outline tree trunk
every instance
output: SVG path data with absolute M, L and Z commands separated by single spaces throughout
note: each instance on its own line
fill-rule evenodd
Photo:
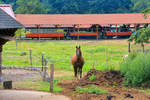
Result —
M 141 44 L 143 53 L 144 53 L 144 44 L 143 43 Z
M 128 43 L 128 51 L 130 54 L 131 50 L 131 46 L 129 41 Z

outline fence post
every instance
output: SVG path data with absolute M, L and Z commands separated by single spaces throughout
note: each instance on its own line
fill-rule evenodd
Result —
M 107 54 L 105 59 L 106 65 L 107 68 L 108 66 L 108 61 Z
M 30 50 L 30 65 L 32 71 L 32 50 Z
M 16 50 L 18 47 L 17 38 L 16 41 Z
M 44 59 L 45 65 L 44 65 L 46 68 L 47 64 L 47 59 Z
M 41 69 L 43 72 L 44 60 L 44 54 L 42 54 L 41 59 L 42 65 L 42 69 Z
M 131 50 L 131 46 L 129 41 L 128 43 L 128 51 L 130 54 Z
M 95 62 L 93 62 L 92 67 L 94 70 L 95 68 Z
M 44 71 L 43 75 L 44 73 L 43 77 L 43 81 L 46 81 L 46 75 L 47 67 L 45 66 Z
M 51 64 L 50 67 L 50 92 L 53 92 L 53 86 L 54 74 L 54 64 Z

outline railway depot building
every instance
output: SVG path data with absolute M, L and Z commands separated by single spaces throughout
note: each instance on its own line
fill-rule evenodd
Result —
M 31 32 L 31 33 L 26 35 L 26 37 L 36 38 L 41 37 L 42 37 L 63 38 L 68 37 L 75 39 L 86 38 L 86 37 L 98 39 L 103 38 L 111 38 L 114 36 L 122 37 L 124 36 L 128 37 L 129 36 L 133 33 L 140 28 L 142 28 L 144 24 L 148 24 L 150 23 L 150 19 L 148 15 L 147 18 L 144 18 L 144 14 L 140 13 L 134 13 L 132 14 L 52 14 L 16 14 L 16 19 L 25 26 L 26 30 Z

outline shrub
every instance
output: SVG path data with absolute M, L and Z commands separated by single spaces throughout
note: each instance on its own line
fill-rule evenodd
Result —
M 150 53 L 145 54 L 143 53 L 132 53 L 127 57 L 126 61 L 121 64 L 121 67 L 120 65 L 122 76 L 123 74 L 125 78 L 124 83 L 126 85 L 136 86 L 141 85 L 141 84 L 146 82 L 149 81 L 150 77 Z
M 76 88 L 76 92 L 82 93 L 87 92 L 93 94 L 91 93 L 98 94 L 103 94 L 108 93 L 108 90 L 105 90 L 100 88 L 95 85 L 90 85 L 86 88 L 78 87 Z
M 90 81 L 92 81 L 96 79 L 96 75 L 94 74 L 92 74 L 89 78 Z

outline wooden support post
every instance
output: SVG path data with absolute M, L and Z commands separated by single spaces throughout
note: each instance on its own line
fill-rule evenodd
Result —
M 134 24 L 135 32 L 137 31 L 137 24 Z
M 32 50 L 30 50 L 30 67 L 32 71 Z
M 40 25 L 38 25 L 38 33 L 40 33 Z
M 100 26 L 96 25 L 96 31 L 97 35 L 96 38 L 98 41 L 98 27 Z
M 44 61 L 44 54 L 42 54 L 41 59 L 42 67 L 41 71 L 43 71 Z
M 115 27 L 115 29 L 116 27 L 115 32 L 118 32 L 117 24 L 116 23 Z
M 53 86 L 54 74 L 54 64 L 51 64 L 50 67 L 50 92 L 53 92 Z
M 2 80 L 2 44 L 0 47 L 0 83 Z
M 40 25 L 38 25 L 38 29 L 39 37 L 39 42 L 40 40 Z
M 60 28 L 60 25 L 57 26 L 59 31 Z M 59 34 L 59 41 L 60 39 L 60 32 Z
M 79 29 L 80 31 L 79 26 L 78 24 L 78 35 L 77 33 L 78 37 L 77 35 L 77 40 L 79 40 Z

